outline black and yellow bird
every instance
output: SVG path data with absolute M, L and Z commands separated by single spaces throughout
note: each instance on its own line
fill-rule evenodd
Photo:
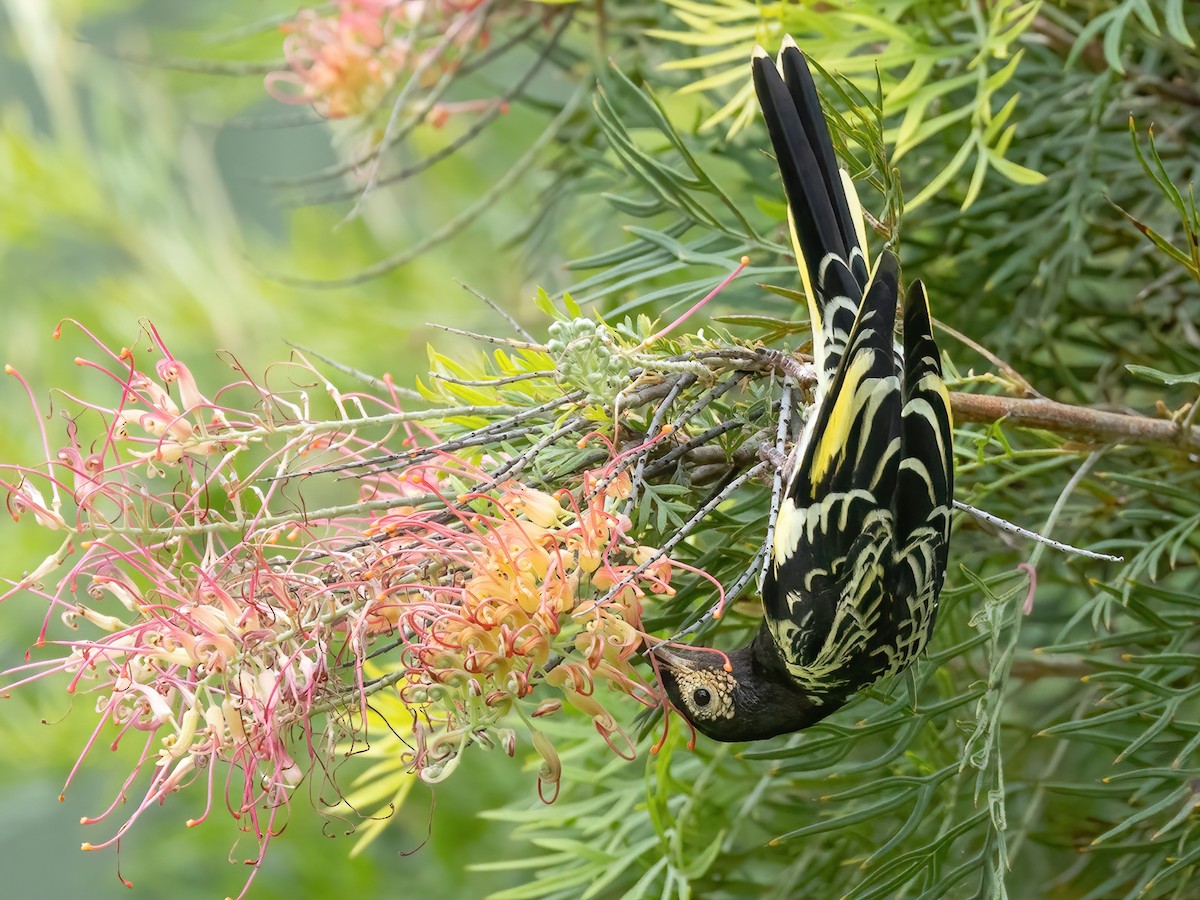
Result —
M 904 297 L 901 346 L 893 338 L 899 291 L 898 265 L 888 251 L 869 264 L 861 207 L 848 174 L 839 169 L 816 89 L 804 56 L 788 38 L 775 65 L 760 48 L 752 60 L 753 80 L 771 137 L 788 200 L 790 229 L 814 329 L 813 354 L 818 378 L 814 402 L 794 456 L 795 462 L 777 519 L 770 562 L 762 584 L 763 623 L 750 645 L 726 654 L 704 648 L 655 647 L 661 680 L 673 706 L 704 734 L 721 741 L 758 740 L 807 727 L 838 709 L 858 690 L 908 667 L 922 651 L 931 633 L 947 561 L 953 478 L 951 414 L 924 288 L 915 282 Z

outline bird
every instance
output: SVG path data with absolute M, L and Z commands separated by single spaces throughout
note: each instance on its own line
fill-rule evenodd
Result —
M 789 228 L 813 327 L 814 401 L 794 451 L 761 586 L 763 621 L 749 645 L 730 652 L 661 642 L 651 650 L 662 686 L 672 707 L 703 735 L 724 742 L 761 740 L 806 728 L 844 706 L 861 689 L 904 670 L 921 654 L 932 632 L 947 564 L 953 496 L 952 416 L 925 290 L 918 280 L 904 293 L 901 343 L 893 337 L 900 296 L 899 263 L 889 250 L 870 263 L 861 205 L 849 174 L 839 166 L 807 59 L 789 36 L 774 63 L 761 47 L 752 56 L 752 76 L 787 196 Z

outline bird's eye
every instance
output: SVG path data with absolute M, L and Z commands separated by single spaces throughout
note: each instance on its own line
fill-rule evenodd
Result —
M 708 705 L 711 700 L 711 694 L 707 689 L 699 688 L 694 691 L 693 696 L 693 700 L 698 707 L 704 707 Z

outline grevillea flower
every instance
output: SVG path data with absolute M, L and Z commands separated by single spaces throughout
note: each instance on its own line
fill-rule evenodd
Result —
M 439 415 L 405 410 L 387 380 L 383 394 L 342 393 L 299 355 L 256 381 L 234 364 L 238 380 L 206 393 L 150 326 L 148 348 L 113 352 L 81 328 L 99 350 L 99 360 L 77 359 L 107 382 L 105 402 L 66 397 L 75 410 L 57 451 L 44 431 L 45 464 L 0 468 L 10 514 L 62 535 L 62 546 L 2 596 L 32 595 L 46 605 L 46 619 L 23 665 L 8 670 L 2 693 L 33 680 L 58 676 L 68 692 L 91 696 L 97 724 L 66 784 L 98 743 L 130 750 L 134 769 L 107 809 L 83 821 L 98 824 L 123 811 L 109 838 L 84 849 L 112 846 L 148 808 L 195 784 L 207 795 L 202 811 L 186 823 L 199 826 L 219 803 L 258 841 L 254 872 L 283 824 L 295 789 L 314 767 L 329 768 L 340 744 L 368 742 L 368 696 L 404 717 L 393 730 L 411 736 L 400 755 L 409 772 L 433 783 L 449 776 L 470 746 L 499 746 L 512 756 L 522 747 L 540 757 L 539 790 L 547 800 L 555 796 L 561 768 L 554 746 L 538 722 L 570 706 L 586 715 L 617 753 L 632 757 L 633 745 L 607 706 L 611 696 L 628 696 L 647 706 L 662 702 L 631 665 L 642 640 L 641 609 L 650 596 L 670 594 L 674 561 L 637 541 L 621 508 L 631 491 L 630 478 L 615 459 L 553 493 L 513 478 L 497 478 L 484 467 L 504 462 L 491 451 L 473 462 L 444 450 L 435 434 L 417 423 Z M 402 463 L 369 469 L 346 504 L 320 509 L 306 507 L 292 475 L 338 462 L 359 463 L 389 453 Z M 141 370 L 150 349 L 158 364 Z
M 344 0 L 333 15 L 323 15 L 313 10 L 303 10 L 281 27 L 285 34 L 284 51 L 290 71 L 270 73 L 266 82 L 267 90 L 282 101 L 312 104 L 323 115 L 330 118 L 353 116 L 372 109 L 394 84 L 407 63 L 409 48 L 406 41 L 397 35 L 394 25 L 398 4 Z
M 631 539 L 629 519 L 610 510 L 622 493 L 619 480 L 600 487 L 603 471 L 585 475 L 581 503 L 567 490 L 555 496 L 509 481 L 495 493 L 462 496 L 483 509 L 459 515 L 462 528 L 448 528 L 432 539 L 446 565 L 439 578 L 385 588 L 405 594 L 396 623 L 403 636 L 401 697 L 419 713 L 411 761 L 425 780 L 438 781 L 453 771 L 467 745 L 481 741 L 503 743 L 507 733 L 501 723 L 543 682 L 561 690 L 561 701 L 541 701 L 521 715 L 526 722 L 560 710 L 563 701 L 592 717 L 597 729 L 617 752 L 632 757 L 634 747 L 598 697 L 601 684 L 656 705 L 657 698 L 635 673 L 629 660 L 641 644 L 641 603 L 648 593 L 670 593 L 670 561 L 639 571 L 640 562 L 654 554 Z M 411 551 L 385 549 L 389 583 L 427 562 L 426 545 Z M 534 746 L 545 760 L 539 782 L 556 792 L 559 766 L 548 739 L 534 728 Z M 411 546 L 410 529 L 424 529 L 422 521 L 381 520 L 401 547 Z
M 305 9 L 280 27 L 285 35 L 283 50 L 288 70 L 269 73 L 265 83 L 268 92 L 281 102 L 311 104 L 321 115 L 333 119 L 357 116 L 375 110 L 401 78 L 412 75 L 426 88 L 458 68 L 462 51 L 482 50 L 488 43 L 487 17 L 476 12 L 490 3 L 477 0 L 338 0 L 332 11 Z M 455 111 L 479 109 L 479 102 L 469 101 L 454 103 L 433 103 L 423 110 L 427 122 L 440 126 Z

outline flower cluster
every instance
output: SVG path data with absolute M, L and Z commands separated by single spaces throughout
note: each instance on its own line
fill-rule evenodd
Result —
M 403 409 L 390 383 L 383 396 L 340 392 L 299 355 L 258 382 L 234 364 L 239 380 L 207 394 L 150 327 L 150 347 L 112 351 L 86 333 L 103 352 L 102 362 L 76 359 L 109 381 L 116 402 L 101 405 L 72 397 L 65 445 L 53 453 L 44 431 L 45 466 L 0 468 L 10 512 L 62 535 L 60 548 L 2 596 L 31 595 L 46 603 L 46 620 L 25 664 L 9 670 L 3 690 L 58 675 L 72 694 L 90 694 L 99 720 L 75 770 L 97 744 L 133 747 L 135 769 L 96 824 L 123 807 L 125 817 L 110 839 L 84 848 L 111 846 L 153 805 L 193 783 L 206 785 L 208 805 L 188 826 L 205 821 L 217 797 L 260 845 L 255 871 L 296 787 L 312 768 L 329 766 L 339 742 L 364 743 L 369 695 L 393 696 L 410 721 L 396 724 L 413 738 L 403 757 L 412 772 L 431 782 L 449 776 L 468 745 L 501 746 L 512 756 L 524 742 L 542 758 L 539 791 L 556 793 L 560 764 L 551 742 L 535 722 L 568 706 L 584 712 L 617 753 L 630 757 L 634 747 L 600 697 L 601 686 L 653 706 L 662 701 L 631 665 L 641 642 L 642 601 L 669 593 L 674 561 L 633 539 L 630 521 L 620 511 L 631 490 L 629 476 L 615 460 L 552 494 L 512 478 L 496 478 L 505 456 L 489 449 L 480 460 L 457 455 L 419 422 L 428 414 Z M 381 454 L 398 464 L 366 467 L 348 504 L 321 509 L 306 507 L 293 477 L 339 463 L 361 467 Z M 324 418 L 313 413 L 310 391 L 334 410 Z M 137 367 L 149 349 L 159 357 L 145 372 Z M 140 777 L 146 787 L 130 806 L 124 806 Z M 554 696 L 533 696 L 545 684 Z
M 600 683 L 652 705 L 659 701 L 633 669 L 629 658 L 642 646 L 641 603 L 647 594 L 670 594 L 672 562 L 629 537 L 630 521 L 610 508 L 628 494 L 629 476 L 608 479 L 605 472 L 591 472 L 584 477 L 581 501 L 567 490 L 555 496 L 512 481 L 492 493 L 463 496 L 487 510 L 460 514 L 461 527 L 423 538 L 413 534 L 414 523 L 402 515 L 381 517 L 379 525 L 406 549 L 384 550 L 385 570 L 377 572 L 380 593 L 396 597 L 396 623 L 403 636 L 401 698 L 420 715 L 414 729 L 413 764 L 424 779 L 437 782 L 453 770 L 468 744 L 500 745 L 512 756 L 517 741 L 508 713 L 517 712 L 544 762 L 538 781 L 556 792 L 560 764 L 551 744 L 533 725 L 532 719 L 558 711 L 566 703 L 591 716 L 597 729 L 617 752 L 632 758 L 634 746 L 597 696 Z M 407 574 L 429 565 L 432 546 L 443 567 L 438 577 L 415 585 Z M 520 705 L 542 681 L 562 693 L 525 711 Z
M 476 13 L 484 0 L 338 0 L 331 11 L 306 9 L 281 26 L 285 34 L 284 53 L 289 69 L 268 74 L 266 88 L 279 101 L 312 105 L 321 115 L 333 119 L 356 116 L 375 110 L 404 74 L 417 77 L 424 88 L 458 68 L 462 51 L 483 49 L 488 41 L 485 16 Z M 424 112 L 427 123 L 442 125 L 452 112 L 480 108 L 478 103 L 434 103 Z
M 134 770 L 106 811 L 84 822 L 102 822 L 125 803 L 140 774 L 149 773 L 144 793 L 110 839 L 84 849 L 111 846 L 152 806 L 195 780 L 208 785 L 208 808 L 187 824 L 200 824 L 212 810 L 217 763 L 227 763 L 226 804 L 264 849 L 292 790 L 305 775 L 291 748 L 300 733 L 318 754 L 333 736 L 322 742 L 313 713 L 336 689 L 330 674 L 331 654 L 345 644 L 344 599 L 327 588 L 316 524 L 278 509 L 279 485 L 261 486 L 263 477 L 303 453 L 331 444 L 330 427 L 311 422 L 302 393 L 294 402 L 247 378 L 222 388 L 212 400 L 201 392 L 187 365 L 172 356 L 152 328 L 148 329 L 158 364 L 141 372 L 135 350 L 110 351 L 97 341 L 108 361 L 75 360 L 116 385 L 116 402 L 108 406 L 68 397 L 78 408 L 68 423 L 66 444 L 54 453 L 43 431 L 48 463 L 38 467 L 6 466 L 2 482 L 13 518 L 27 516 L 62 535 L 62 545 L 0 599 L 24 592 L 42 598 L 48 612 L 33 650 L 51 655 L 9 670 L 7 689 L 56 674 L 65 676 L 68 693 L 92 695 L 99 721 L 70 778 L 98 743 L 135 748 Z M 274 434 L 286 435 L 265 459 L 251 450 Z M 344 420 L 363 403 L 333 394 Z M 70 630 L 65 638 L 50 634 L 55 614 Z M 318 375 L 302 361 L 286 367 L 303 371 L 310 381 Z

